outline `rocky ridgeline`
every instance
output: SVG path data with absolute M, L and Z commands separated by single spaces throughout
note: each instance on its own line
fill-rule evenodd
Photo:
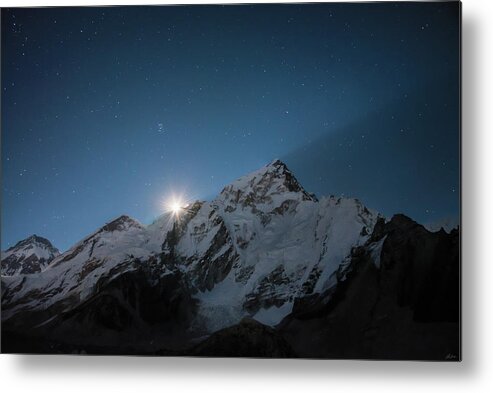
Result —
M 440 359 L 446 351 L 458 357 L 458 231 L 432 233 L 403 215 L 397 215 L 388 222 L 355 199 L 330 197 L 317 198 L 304 190 L 285 164 L 278 160 L 231 183 L 211 202 L 194 202 L 177 216 L 166 214 L 147 227 L 125 215 L 105 225 L 61 255 L 55 255 L 37 271 L 22 271 L 2 278 L 2 329 L 4 349 L 15 352 L 62 352 L 82 350 L 95 353 L 188 354 L 227 356 L 387 357 Z

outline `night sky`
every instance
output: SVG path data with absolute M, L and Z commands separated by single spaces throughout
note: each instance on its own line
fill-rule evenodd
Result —
M 162 202 L 174 193 L 184 193 L 188 199 L 212 199 L 227 183 L 278 158 L 284 160 L 306 189 L 319 195 L 341 195 L 355 197 L 387 216 L 400 211 L 423 224 L 459 216 L 459 3 L 331 4 L 227 6 L 2 9 L 2 106 L 2 211 L 2 250 L 33 233 L 49 238 L 62 251 L 118 215 L 127 214 L 147 224 L 162 213 Z

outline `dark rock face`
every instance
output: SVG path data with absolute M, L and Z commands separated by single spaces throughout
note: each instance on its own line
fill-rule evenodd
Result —
M 400 307 L 410 307 L 413 311 L 413 320 L 420 322 L 459 322 L 460 301 L 459 282 L 460 265 L 459 258 L 459 235 L 456 229 L 449 235 L 443 231 L 435 233 L 428 232 L 425 228 L 402 215 L 396 215 L 386 226 L 383 231 L 383 236 L 387 235 L 381 254 L 381 267 L 384 272 L 388 272 L 388 280 L 397 281 L 398 287 L 394 289 L 397 303 Z M 394 272 L 394 277 L 389 273 Z
M 279 266 L 268 275 L 262 279 L 254 290 L 246 295 L 243 305 L 244 308 L 252 313 L 257 311 L 261 308 L 268 308 L 272 306 L 280 307 L 284 304 L 286 300 L 290 300 L 294 297 L 295 289 L 292 283 L 292 279 L 288 276 L 286 274 L 283 266 Z M 301 276 L 305 269 L 301 269 L 295 276 Z M 283 288 L 283 292 L 275 291 L 279 287 Z
M 46 260 L 43 258 L 39 258 L 33 254 L 27 257 L 19 257 L 15 255 L 11 255 L 1 261 L 1 268 L 2 274 L 8 276 L 13 275 L 17 273 L 22 274 L 31 274 L 35 273 L 40 272 L 42 267 L 47 265 L 50 260 Z
M 297 357 L 291 347 L 283 337 L 274 329 L 264 325 L 252 319 L 245 318 L 237 325 L 220 330 L 213 334 L 204 341 L 189 351 L 188 354 L 198 356 L 225 357 L 249 357 L 276 358 Z
M 36 235 L 32 235 L 16 244 L 2 253 L 1 268 L 2 275 L 9 276 L 20 274 L 31 274 L 40 272 L 45 267 L 60 253 L 47 239 Z
M 227 275 L 230 271 L 233 264 L 237 257 L 233 247 L 231 247 L 232 243 L 223 221 L 216 223 L 219 225 L 219 229 L 214 237 L 210 247 L 202 258 L 195 265 L 192 276 L 195 276 L 194 285 L 198 290 L 211 290 L 215 284 L 221 282 Z M 218 257 L 216 256 L 225 244 L 229 244 L 230 246 L 228 250 Z
M 278 327 L 301 357 L 395 359 L 456 360 L 460 358 L 460 342 L 459 311 L 460 304 L 459 283 L 459 238 L 457 230 L 448 235 L 444 232 L 432 233 L 405 216 L 397 215 L 388 223 L 380 222 L 366 245 L 353 251 L 350 264 L 340 274 L 338 284 L 326 294 L 298 299 L 291 314 Z M 374 247 L 379 241 L 383 242 L 379 256 Z

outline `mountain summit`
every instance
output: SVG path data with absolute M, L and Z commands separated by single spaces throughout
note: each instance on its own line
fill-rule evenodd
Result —
M 20 274 L 30 274 L 39 272 L 47 266 L 54 258 L 60 254 L 58 249 L 53 246 L 50 241 L 37 235 L 33 235 L 20 241 L 12 247 L 3 252 L 2 251 L 1 270 L 2 275 L 8 276 L 12 276 Z
M 214 202 L 226 211 L 232 211 L 238 207 L 244 208 L 249 207 L 259 210 L 265 210 L 266 207 L 278 207 L 283 201 L 290 200 L 307 200 L 316 201 L 316 197 L 305 191 L 293 174 L 282 161 L 276 159 L 269 164 L 245 176 L 241 177 L 224 188 Z

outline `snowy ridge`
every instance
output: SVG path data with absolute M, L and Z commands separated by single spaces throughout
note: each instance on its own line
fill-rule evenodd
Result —
M 188 207 L 178 216 L 166 214 L 147 227 L 126 216 L 117 218 L 55 258 L 44 272 L 29 276 L 7 277 L 1 278 L 6 289 L 1 303 L 5 309 L 1 317 L 6 320 L 23 310 L 42 310 L 58 304 L 66 310 L 76 306 L 96 292 L 99 282 L 111 280 L 123 273 L 135 270 L 142 266 L 152 266 L 158 276 L 178 272 L 183 285 L 198 302 L 198 309 L 193 328 L 210 332 L 237 323 L 247 315 L 265 324 L 276 325 L 291 312 L 295 300 L 316 293 L 323 293 L 336 283 L 334 274 L 342 263 L 346 263 L 353 247 L 363 245 L 368 239 L 379 216 L 376 212 L 369 210 L 356 199 L 329 197 L 319 199 L 304 190 L 283 162 L 276 160 L 264 167 L 231 183 L 212 202 L 197 202 Z
M 132 263 L 136 260 L 147 260 L 158 250 L 155 244 L 149 243 L 150 236 L 146 227 L 127 216 L 122 216 L 107 224 L 75 245 L 65 252 L 54 259 L 42 273 L 25 276 L 4 277 L 3 281 L 6 287 L 15 287 L 17 290 L 9 295 L 9 301 L 14 303 L 20 301 L 19 305 L 3 312 L 8 316 L 24 309 L 46 308 L 70 296 L 82 301 L 90 296 L 98 280 L 119 266 L 124 266 L 128 269 L 132 269 Z M 40 297 L 37 293 L 55 293 L 48 297 Z

